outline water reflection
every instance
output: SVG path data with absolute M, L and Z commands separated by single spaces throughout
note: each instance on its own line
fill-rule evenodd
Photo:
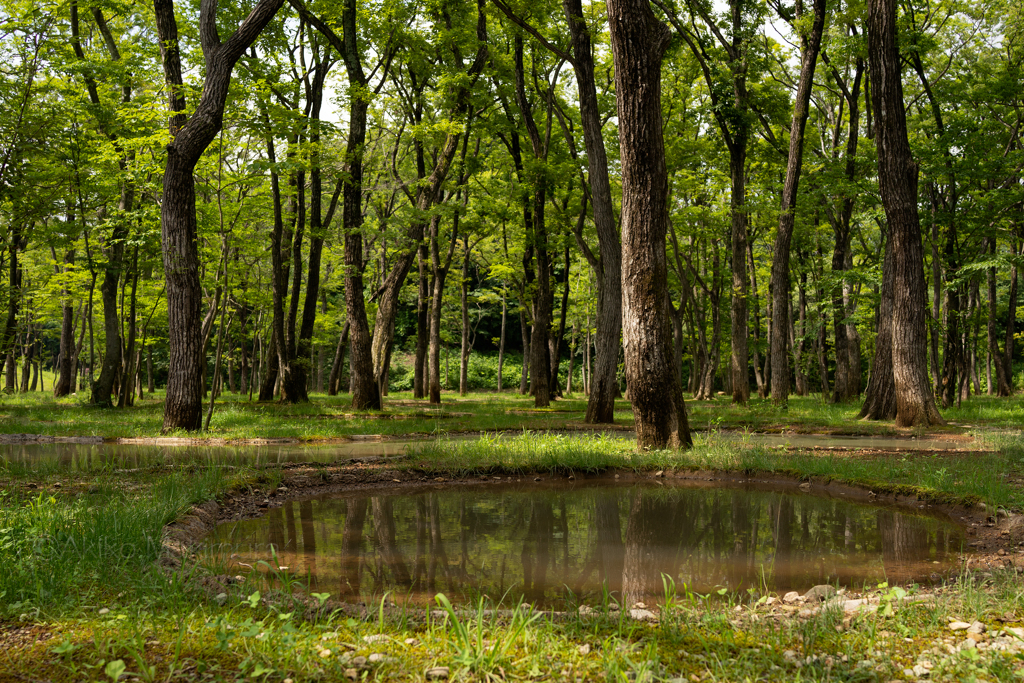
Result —
M 273 545 L 279 563 L 308 580 L 312 589 L 354 601 L 390 591 L 423 602 L 439 591 L 467 599 L 482 593 L 497 599 L 506 594 L 544 604 L 558 603 L 568 590 L 594 601 L 604 588 L 630 602 L 655 599 L 663 593 L 663 574 L 699 593 L 722 587 L 737 591 L 752 587 L 783 591 L 825 583 L 860 586 L 886 580 L 893 583 L 925 582 L 952 568 L 963 539 L 958 527 L 945 520 L 825 498 L 742 489 L 610 485 L 532 490 L 482 488 L 426 491 L 413 494 L 326 498 L 287 503 L 258 519 L 222 525 L 208 540 L 215 561 L 233 568 L 270 560 Z

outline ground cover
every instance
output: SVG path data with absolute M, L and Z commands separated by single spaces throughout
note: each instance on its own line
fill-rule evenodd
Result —
M 1024 595 L 1018 573 L 1024 565 L 1017 514 L 1024 506 L 1024 439 L 1004 431 L 1012 422 L 998 402 L 981 400 L 955 430 L 975 433 L 984 449 L 958 453 L 768 448 L 720 432 L 739 423 L 744 411 L 721 403 L 692 405 L 695 424 L 711 428 L 688 453 L 638 452 L 625 438 L 564 433 L 573 416 L 546 412 L 531 429 L 551 425 L 556 434 L 521 433 L 531 414 L 524 399 L 473 396 L 458 405 L 466 426 L 493 434 L 478 441 L 432 440 L 399 459 L 260 465 L 184 462 L 126 469 L 115 464 L 72 473 L 53 464 L 38 468 L 5 459 L 0 466 L 0 681 L 83 680 L 336 680 L 347 677 L 386 680 L 424 680 L 430 674 L 464 680 L 942 680 L 1016 680 L 1023 675 Z M 266 505 L 318 488 L 401 487 L 427 480 L 443 486 L 486 478 L 599 476 L 762 476 L 814 489 L 839 483 L 961 511 L 975 552 L 957 580 L 941 588 L 862 586 L 822 605 L 755 593 L 701 596 L 667 583 L 662 605 L 567 604 L 553 612 L 477 609 L 475 605 L 394 607 L 387 595 L 368 605 L 338 605 L 326 594 L 308 594 L 299 577 L 285 577 L 284 587 L 272 589 L 256 577 L 222 576 L 187 559 L 176 567 L 160 561 L 166 524 L 178 518 L 180 528 L 203 529 L 188 512 L 195 504 L 218 500 L 213 520 L 256 514 Z M 855 410 L 795 401 L 785 413 L 758 404 L 748 410 L 748 421 L 760 427 L 856 433 Z M 346 412 L 343 402 L 322 401 L 306 407 L 244 406 L 277 436 L 299 436 L 303 427 L 288 424 L 325 411 Z M 57 412 L 60 406 L 6 399 L 0 409 L 3 431 L 60 434 L 12 424 L 19 416 Z M 132 412 L 97 411 L 80 433 L 119 436 L 113 427 L 153 408 L 144 404 Z M 493 435 L 505 425 L 486 426 L 504 414 L 515 420 L 520 434 Z M 252 438 L 262 431 L 241 423 L 224 438 Z M 411 420 L 366 420 L 357 427 L 408 426 Z M 388 412 L 423 410 L 400 395 Z M 137 434 L 153 434 L 145 416 L 135 426 Z

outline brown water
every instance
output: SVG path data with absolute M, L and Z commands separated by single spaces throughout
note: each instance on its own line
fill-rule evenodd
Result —
M 682 594 L 684 583 L 691 591 L 804 590 L 821 582 L 859 587 L 865 584 L 931 582 L 953 570 L 963 538 L 960 528 L 946 520 L 891 508 L 862 505 L 824 497 L 756 490 L 752 487 L 712 488 L 689 486 L 620 485 L 608 482 L 562 485 L 491 484 L 484 487 L 437 488 L 397 494 L 337 496 L 290 502 L 258 519 L 223 524 L 208 538 L 209 562 L 230 574 L 269 570 L 260 561 L 285 568 L 315 590 L 349 601 L 369 600 L 388 591 L 417 603 L 427 603 L 437 591 L 465 600 L 484 594 L 496 600 L 505 596 L 550 605 L 562 604 L 568 590 L 593 605 L 606 587 L 617 599 L 657 601 L 664 594 L 663 575 L 671 577 Z
M 371 459 L 396 457 L 432 441 L 434 437 L 377 440 L 370 434 L 367 438 L 348 442 L 316 445 L 294 443 L 238 446 L 123 444 L 42 443 L 0 444 L 0 466 L 28 469 L 78 472 L 155 467 L 185 463 L 256 466 L 302 462 L 336 462 L 354 459 Z M 978 445 L 973 441 L 887 437 L 867 437 L 800 434 L 742 434 L 735 432 L 720 432 L 711 437 L 740 445 L 798 448 L 870 449 L 899 451 L 906 450 L 978 450 Z M 606 435 L 612 438 L 635 439 L 635 434 L 628 431 Z M 452 440 L 471 440 L 479 437 L 475 435 L 456 435 L 444 438 Z

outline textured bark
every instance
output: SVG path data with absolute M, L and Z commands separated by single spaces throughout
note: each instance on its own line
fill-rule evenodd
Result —
M 666 249 L 668 185 L 662 134 L 660 77 L 662 57 L 672 34 L 654 15 L 647 0 L 609 0 L 608 9 L 620 129 L 619 133 L 622 174 L 623 326 L 627 381 L 635 418 L 638 446 L 649 448 L 681 447 L 691 445 L 679 374 L 673 366 L 673 349 L 667 288 L 667 262 Z
M 581 0 L 563 0 L 563 7 L 569 26 L 574 69 L 578 88 L 581 119 L 587 159 L 593 218 L 598 239 L 599 259 L 596 270 L 598 277 L 595 366 L 588 387 L 590 392 L 585 419 L 586 423 L 614 423 L 614 402 L 617 387 L 616 372 L 622 325 L 621 272 L 621 251 L 610 187 L 605 147 L 601 127 L 601 113 L 598 105 L 591 40 L 583 14 Z
M 881 322 L 892 327 L 892 361 L 897 408 L 896 425 L 903 427 L 944 423 L 936 407 L 927 374 L 927 332 L 925 324 L 926 288 L 923 270 L 923 250 L 917 204 L 918 166 L 913 160 L 908 140 L 900 69 L 901 63 L 897 45 L 896 0 L 870 0 L 868 17 L 868 39 L 873 107 L 876 118 L 876 142 L 880 193 L 889 226 L 889 238 L 892 249 L 886 253 L 886 262 L 893 261 L 892 318 Z
M 782 203 L 771 272 L 772 313 L 770 347 L 771 365 L 770 393 L 774 403 L 783 405 L 787 403 L 790 391 L 789 333 L 790 321 L 790 288 L 789 265 L 790 247 L 795 221 L 798 187 L 801 173 L 805 131 L 814 76 L 824 25 L 826 0 L 814 0 L 812 25 L 808 34 L 801 37 L 801 70 L 793 110 L 786 175 L 783 187 Z M 797 2 L 797 22 L 800 19 L 802 3 Z
M 217 31 L 217 0 L 202 0 L 200 11 L 200 35 L 206 66 L 203 93 L 193 115 L 186 120 L 184 94 L 173 0 L 153 0 L 171 114 L 169 125 L 172 141 L 168 144 L 161 210 L 162 242 L 168 304 L 169 368 L 163 427 L 164 432 L 176 429 L 197 430 L 201 428 L 203 379 L 202 375 L 203 355 L 200 320 L 201 287 L 198 258 L 194 168 L 202 154 L 221 129 L 231 75 L 235 63 L 277 12 L 284 0 L 260 0 L 231 36 L 222 44 Z

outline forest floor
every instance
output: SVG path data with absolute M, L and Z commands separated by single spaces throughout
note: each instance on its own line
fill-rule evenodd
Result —
M 0 681 L 159 680 L 524 680 L 694 681 L 709 680 L 1024 680 L 1024 524 L 1024 444 L 1021 399 L 976 398 L 944 413 L 951 425 L 924 433 L 856 420 L 857 406 L 830 406 L 812 398 L 795 399 L 787 411 L 759 402 L 735 408 L 725 400 L 687 404 L 697 436 L 695 449 L 684 452 L 638 452 L 626 433 L 632 421 L 626 401 L 617 406 L 618 429 L 595 435 L 581 423 L 586 402 L 566 398 L 538 411 L 523 396 L 476 394 L 444 402 L 437 413 L 404 395 L 390 397 L 383 414 L 353 414 L 342 397 L 317 397 L 306 406 L 219 401 L 208 444 L 301 441 L 304 448 L 381 438 L 422 440 L 397 456 L 358 456 L 281 464 L 162 459 L 129 467 L 115 459 L 87 466 L 44 457 L 26 460 L 20 446 L 66 439 L 161 445 L 159 396 L 126 411 L 98 410 L 69 401 L 14 396 L 0 399 L 0 432 L 8 450 L 0 452 Z M 405 490 L 516 479 L 552 481 L 615 476 L 640 479 L 697 478 L 719 482 L 757 479 L 778 488 L 815 496 L 839 493 L 868 502 L 885 499 L 943 511 L 964 527 L 967 541 L 960 573 L 940 586 L 852 586 L 820 603 L 823 590 L 785 596 L 753 593 L 710 595 L 668 589 L 658 605 L 573 604 L 556 610 L 486 609 L 472 605 L 395 608 L 386 602 L 342 605 L 293 581 L 273 589 L 259 578 L 220 575 L 197 562 L 190 550 L 220 521 L 252 517 L 289 499 L 355 488 Z M 758 432 L 891 437 L 909 442 L 903 450 L 758 442 Z M 952 443 L 954 448 L 916 448 L 914 441 Z M 176 435 L 177 443 L 202 444 L 191 436 Z

